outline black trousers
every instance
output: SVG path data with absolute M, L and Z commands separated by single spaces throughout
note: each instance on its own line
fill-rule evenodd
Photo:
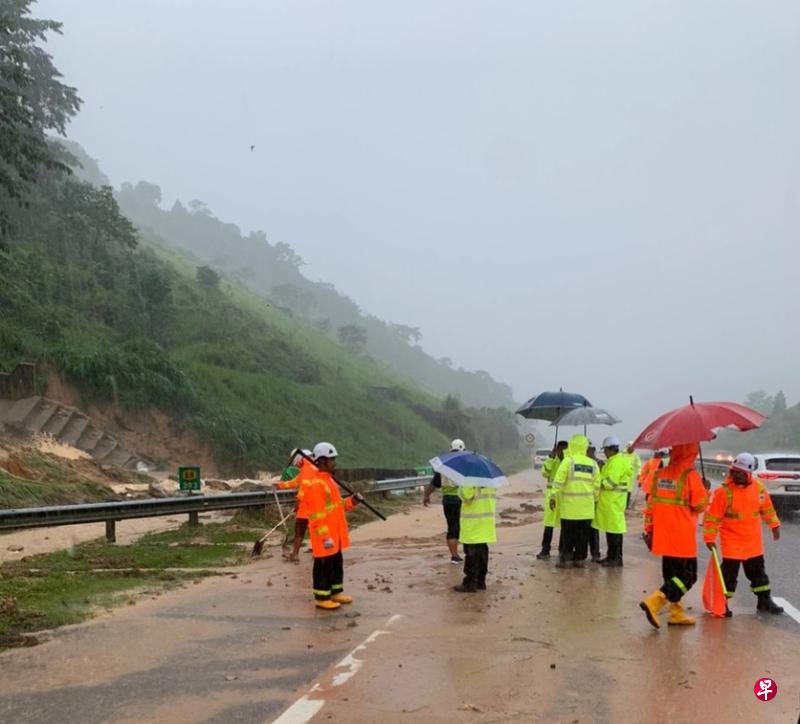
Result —
M 589 548 L 592 558 L 599 558 L 600 554 L 600 546 L 599 531 L 595 528 L 591 528 L 589 536 Z
M 591 519 L 575 520 L 563 519 L 561 520 L 563 548 L 560 548 L 560 555 L 567 560 L 582 561 L 587 558 L 589 540 L 591 528 Z
M 623 540 L 623 534 L 606 532 L 607 548 L 607 558 L 611 560 L 622 560 Z
M 662 574 L 664 581 L 661 590 L 670 602 L 679 602 L 682 597 L 697 581 L 697 558 L 684 558 L 666 556 L 662 557 Z
M 319 600 L 329 599 L 332 595 L 343 592 L 343 559 L 341 551 L 333 555 L 324 557 L 315 557 L 313 565 L 313 587 L 315 598 Z
M 742 565 L 745 574 L 751 585 L 751 591 L 757 595 L 770 592 L 770 582 L 766 573 L 764 557 L 761 555 L 744 560 L 724 558 L 721 564 L 722 573 L 727 592 L 732 596 L 736 589 L 740 564 Z
M 447 526 L 446 538 L 449 540 L 458 540 L 460 533 L 460 523 L 461 501 L 458 497 L 452 496 L 443 496 L 443 510 Z
M 476 589 L 479 587 L 485 587 L 486 576 L 488 571 L 489 553 L 489 548 L 487 543 L 480 543 L 478 544 L 463 544 L 465 554 L 463 586 L 468 589 Z

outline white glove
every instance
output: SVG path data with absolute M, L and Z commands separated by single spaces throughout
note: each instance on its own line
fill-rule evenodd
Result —
M 334 546 L 334 542 L 332 538 L 326 538 L 323 542 L 323 547 L 326 549 L 332 549 Z

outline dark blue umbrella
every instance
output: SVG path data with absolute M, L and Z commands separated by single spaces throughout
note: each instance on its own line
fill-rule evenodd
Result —
M 516 413 L 528 419 L 536 419 L 554 422 L 572 409 L 584 407 L 592 407 L 591 403 L 582 395 L 559 390 L 558 392 L 544 392 L 532 398 L 519 408 Z
M 465 451 L 455 451 L 438 456 L 430 461 L 434 470 L 456 485 L 461 486 L 491 487 L 496 488 L 509 483 L 502 470 L 490 459 L 477 453 Z

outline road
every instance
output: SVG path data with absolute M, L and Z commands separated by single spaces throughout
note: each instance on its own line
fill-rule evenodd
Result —
M 294 567 L 274 557 L 237 570 L 238 578 L 214 578 L 56 632 L 43 645 L 0 655 L 0 722 L 165 722 L 348 722 L 561 722 L 797 722 L 800 682 L 800 624 L 789 617 L 756 617 L 752 597 L 743 584 L 734 602 L 735 618 L 720 621 L 703 615 L 694 629 L 651 629 L 637 605 L 643 593 L 659 585 L 659 567 L 638 539 L 638 520 L 627 538 L 625 569 L 559 570 L 534 558 L 542 528 L 537 515 L 519 507 L 530 502 L 542 482 L 530 472 L 516 478 L 497 508 L 505 512 L 490 564 L 489 591 L 462 596 L 451 591 L 461 572 L 445 558 L 440 507 L 422 508 L 359 528 L 346 555 L 346 581 L 356 603 L 334 613 L 315 610 L 310 601 L 309 559 Z M 784 539 L 768 551 L 775 592 L 800 606 L 793 555 L 797 552 L 798 529 L 787 525 Z M 771 676 L 779 685 L 779 697 L 765 704 L 754 697 L 753 685 L 761 676 Z M 687 598 L 699 615 L 699 586 Z

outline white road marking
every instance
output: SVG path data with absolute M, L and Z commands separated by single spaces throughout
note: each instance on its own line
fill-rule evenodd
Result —
M 398 621 L 403 616 L 395 613 L 386 623 L 385 628 L 376 630 L 339 662 L 335 665 L 330 688 L 341 686 L 352 678 L 363 666 L 364 660 L 355 656 L 381 636 L 392 633 L 387 628 Z M 315 683 L 311 688 L 308 693 L 293 703 L 279 718 L 274 720 L 271 724 L 307 724 L 323 707 L 326 700 L 322 698 L 310 699 L 309 695 L 324 692 L 324 688 L 319 683 Z M 340 669 L 345 669 L 338 673 L 334 673 Z
M 299 699 L 281 715 L 278 719 L 274 720 L 273 724 L 303 724 L 309 721 L 321 710 L 324 705 L 325 701 L 321 699 L 310 700 L 306 694 Z
M 776 597 L 774 599 L 777 604 L 783 607 L 784 613 L 792 618 L 796 623 L 800 624 L 800 611 L 785 599 Z

